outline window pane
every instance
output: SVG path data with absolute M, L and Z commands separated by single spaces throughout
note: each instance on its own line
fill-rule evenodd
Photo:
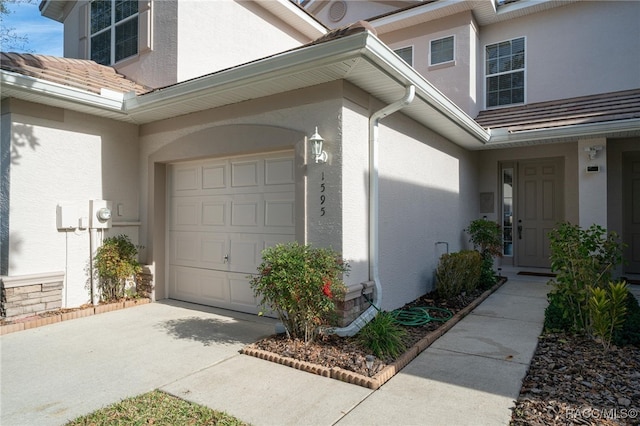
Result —
M 520 53 L 524 53 L 525 49 L 525 47 L 524 38 L 518 38 L 520 39 L 515 39 L 511 42 L 512 48 L 512 52 L 513 54 Z
M 111 25 L 111 0 L 96 0 L 91 2 L 91 34 L 94 34 L 99 31 Z
M 115 21 L 116 23 L 128 17 L 133 15 L 138 12 L 138 0 L 116 0 L 115 5 Z
M 106 31 L 91 37 L 91 59 L 100 64 L 109 65 L 111 61 L 111 49 L 110 31 Z
M 487 79 L 487 90 L 491 92 L 494 92 L 498 90 L 499 89 L 498 84 L 498 77 L 491 77 Z
M 431 63 L 432 65 L 455 60 L 454 59 L 454 39 L 453 35 L 448 37 L 431 41 L 430 47 L 431 51 Z
M 511 58 L 509 57 L 501 57 L 499 60 L 499 72 L 506 72 L 511 70 Z
M 138 19 L 136 17 L 116 26 L 115 58 L 116 62 L 133 55 L 137 54 L 138 40 Z
M 518 53 L 520 54 L 513 55 L 512 64 L 513 69 L 520 69 L 524 68 L 524 64 L 525 60 L 524 57 L 524 53 Z
M 511 54 L 511 42 L 503 42 L 498 45 L 499 53 L 499 57 L 507 56 Z
M 487 57 L 485 58 L 486 64 L 486 107 L 514 104 L 515 103 L 524 103 L 524 71 L 512 72 L 516 70 L 524 70 L 525 66 L 525 52 L 524 37 L 487 46 L 486 49 Z
M 413 65 L 412 61 L 413 57 L 413 48 L 411 47 L 407 47 L 399 49 L 393 51 L 400 56 L 404 61 L 410 65 Z
M 511 103 L 523 103 L 524 101 L 524 89 L 514 89 L 512 92 L 512 96 Z
M 497 58 L 498 54 L 498 50 L 497 45 L 491 45 L 486 47 L 486 53 L 487 59 L 493 59 Z

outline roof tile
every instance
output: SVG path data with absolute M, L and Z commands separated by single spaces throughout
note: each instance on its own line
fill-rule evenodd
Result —
M 640 89 L 630 90 L 579 97 L 490 110 L 481 111 L 475 119 L 477 123 L 486 128 L 506 128 L 512 132 L 550 128 L 555 128 L 565 126 L 640 118 Z
M 90 60 L 75 59 L 36 54 L 25 54 L 9 52 L 0 52 L 0 68 L 9 71 L 90 92 L 99 94 L 102 88 L 124 93 L 133 92 L 139 94 L 148 93 L 151 89 L 135 82 L 116 72 L 114 68 L 102 65 Z

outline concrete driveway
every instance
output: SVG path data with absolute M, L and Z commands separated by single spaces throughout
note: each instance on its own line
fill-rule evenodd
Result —
M 243 346 L 273 332 L 274 320 L 240 314 L 229 317 L 229 312 L 173 301 L 164 301 L 9 334 L 0 338 L 1 364 L 0 424 L 5 425 L 58 425 L 111 403 L 164 386 L 237 356 Z

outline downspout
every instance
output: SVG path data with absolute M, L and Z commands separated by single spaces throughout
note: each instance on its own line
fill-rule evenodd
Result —
M 342 337 L 355 335 L 363 327 L 376 316 L 382 301 L 382 288 L 379 276 L 379 203 L 378 172 L 378 145 L 379 123 L 385 117 L 396 112 L 410 104 L 415 96 L 415 86 L 408 85 L 403 98 L 373 113 L 369 120 L 369 246 L 369 279 L 374 282 L 375 296 L 371 306 L 346 327 L 333 329 L 334 333 Z

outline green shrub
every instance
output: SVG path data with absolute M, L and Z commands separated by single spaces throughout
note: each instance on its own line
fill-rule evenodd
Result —
M 613 333 L 612 341 L 616 346 L 633 345 L 640 348 L 640 306 L 635 296 L 628 291 L 626 299 L 626 315 L 622 326 Z
M 481 272 L 479 280 L 479 286 L 484 289 L 491 288 L 497 281 L 496 275 L 493 269 L 493 257 L 502 257 L 502 231 L 500 225 L 494 222 L 484 219 L 478 219 L 471 222 L 469 226 L 465 231 L 470 234 L 470 240 L 473 244 L 475 249 L 479 251 L 482 257 Z
M 136 274 L 140 273 L 142 269 L 137 260 L 138 249 L 130 240 L 128 236 L 124 235 L 117 235 L 119 236 L 106 238 L 98 249 L 94 260 L 94 264 L 99 279 L 98 288 L 100 295 L 100 301 L 105 302 L 118 301 L 126 296 L 132 296 L 131 292 L 125 293 L 126 279 L 135 279 Z
M 289 337 L 303 339 L 308 343 L 314 339 L 322 327 L 336 325 L 336 307 L 335 300 L 344 297 L 346 289 L 341 276 L 348 271 L 348 264 L 333 250 L 301 245 L 295 242 L 267 248 L 262 253 L 263 261 L 258 268 L 258 274 L 251 277 L 250 284 L 256 297 L 260 298 L 262 307 L 272 310 L 282 322 Z
M 464 291 L 470 292 L 477 288 L 481 274 L 482 260 L 480 253 L 473 250 L 467 250 L 463 251 L 442 255 L 436 272 L 436 291 L 439 296 L 446 299 L 457 296 Z
M 558 332 L 571 329 L 572 323 L 567 315 L 565 315 L 565 307 L 567 303 L 563 298 L 562 294 L 551 292 L 548 296 L 549 304 L 545 310 L 544 325 L 544 330 L 548 332 Z
M 626 309 L 626 301 L 628 294 L 628 288 L 625 282 L 614 283 L 610 282 L 607 288 L 603 288 L 597 287 L 591 288 L 591 295 L 588 301 L 592 335 L 600 339 L 605 350 L 609 349 L 614 332 L 620 329 L 625 321 Z
M 378 313 L 375 318 L 365 325 L 357 334 L 357 338 L 360 343 L 377 357 L 381 359 L 395 358 L 401 354 L 406 350 L 405 340 L 407 336 L 407 332 L 397 323 L 391 313 L 382 311 Z
M 554 300 L 557 309 L 561 311 L 563 317 L 569 325 L 568 330 L 591 333 L 591 317 L 589 312 L 588 301 L 592 293 L 591 288 L 603 288 L 611 279 L 611 270 L 622 261 L 622 247 L 615 233 L 607 234 L 605 229 L 595 224 L 585 230 L 569 223 L 561 223 L 549 233 L 551 256 L 551 270 L 557 274 L 556 279 L 549 282 L 553 287 Z

